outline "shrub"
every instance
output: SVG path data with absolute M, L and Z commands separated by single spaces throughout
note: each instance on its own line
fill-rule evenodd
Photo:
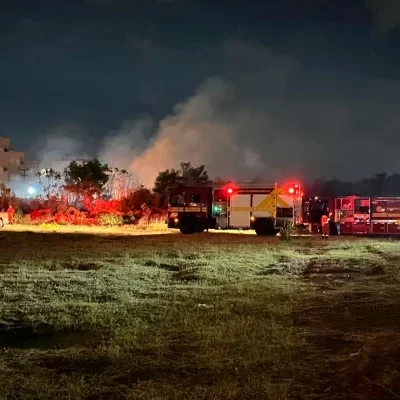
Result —
M 298 224 L 300 225 L 296 225 L 296 227 L 294 229 L 295 232 L 299 234 L 310 234 L 308 225 L 302 224 Z
M 56 223 L 59 225 L 66 225 L 70 223 L 72 223 L 71 215 L 68 212 L 68 210 L 58 210 L 55 214 L 53 219 L 55 223 Z
M 49 209 L 41 209 L 33 211 L 30 214 L 30 223 L 36 225 L 52 222 L 53 218 L 51 214 L 51 210 Z
M 97 214 L 102 214 L 111 213 L 116 214 L 120 213 L 121 206 L 121 202 L 117 200 L 107 200 L 99 199 L 92 203 L 91 207 L 87 207 L 92 213 Z
M 64 203 L 56 198 L 55 197 L 51 197 L 47 199 L 42 203 L 41 208 L 50 209 L 52 214 L 56 213 L 60 208 L 65 207 Z
M 18 208 L 14 214 L 14 224 L 22 224 L 27 225 L 25 224 L 30 224 L 30 216 L 29 214 L 25 214 L 19 209 Z
M 100 225 L 105 226 L 111 227 L 121 225 L 123 224 L 123 220 L 122 216 L 117 215 L 109 213 L 100 214 L 98 220 Z
M 291 222 L 285 222 L 284 226 L 280 228 L 280 239 L 284 241 L 290 241 L 294 232 L 294 228 Z
M 132 210 L 140 210 L 143 203 L 147 204 L 150 207 L 158 207 L 159 203 L 159 195 L 151 192 L 150 190 L 144 187 L 141 187 L 130 193 L 121 200 L 120 204 L 122 211 L 126 212 Z

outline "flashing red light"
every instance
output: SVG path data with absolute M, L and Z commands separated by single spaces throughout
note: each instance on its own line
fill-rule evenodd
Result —
M 228 188 L 227 191 L 228 194 L 232 194 L 233 193 L 233 189 L 232 188 Z
M 291 181 L 293 182 L 289 182 L 285 185 L 286 187 L 287 193 L 291 195 L 300 195 L 301 191 L 302 193 L 301 186 L 298 182 L 294 181 L 296 182 Z

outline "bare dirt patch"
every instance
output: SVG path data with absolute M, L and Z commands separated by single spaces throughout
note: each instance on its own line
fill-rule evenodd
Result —
M 104 267 L 103 263 L 99 262 L 94 262 L 82 260 L 77 260 L 75 261 L 71 261 L 55 262 L 50 265 L 49 269 L 52 270 L 60 270 L 65 269 L 70 270 L 87 271 L 96 270 L 96 271 Z
M 346 260 L 336 259 L 326 259 L 316 258 L 310 260 L 303 272 L 303 277 L 304 279 L 320 286 L 320 288 L 330 288 L 333 286 L 342 285 L 351 282 L 359 281 L 370 277 L 378 278 L 383 280 L 387 277 L 387 273 L 383 265 L 373 260 L 363 259 L 350 259 Z
M 187 282 L 191 282 L 198 281 L 200 278 L 199 272 L 199 268 L 195 266 L 185 266 L 178 271 L 176 272 L 172 275 L 172 279 L 176 281 Z
M 310 342 L 310 347 L 314 352 L 319 350 L 320 359 L 317 359 L 315 353 L 304 354 L 304 359 L 312 362 L 313 368 L 309 370 L 305 369 L 308 373 L 307 378 L 304 378 L 301 398 L 306 399 L 371 399 L 375 400 L 386 399 L 398 399 L 400 391 L 400 371 L 399 367 L 400 355 L 400 335 L 392 332 L 387 334 L 371 334 L 360 337 L 355 335 L 352 339 L 347 339 L 340 336 L 331 335 L 328 340 L 326 335 L 315 335 Z
M 170 263 L 158 263 L 152 260 L 148 260 L 144 262 L 144 265 L 147 266 L 155 267 L 171 272 L 176 272 L 180 271 L 181 266 L 178 264 L 174 263 L 168 264 Z
M 400 254 L 396 254 L 390 253 L 383 251 L 383 250 L 371 245 L 364 246 L 368 252 L 374 255 L 378 255 L 379 256 L 384 260 L 389 263 L 396 263 L 400 262 Z
M 175 281 L 189 282 L 196 281 L 200 279 L 200 271 L 201 265 L 196 265 L 198 264 L 188 262 L 184 260 L 177 260 L 173 263 L 166 263 L 164 262 L 158 263 L 152 260 L 148 260 L 143 263 L 147 266 L 151 266 L 159 268 L 167 271 L 172 272 L 171 279 Z
M 304 270 L 304 278 L 315 285 L 315 295 L 306 300 L 294 314 L 295 325 L 305 330 L 306 349 L 303 354 L 304 364 L 304 374 L 296 385 L 295 391 L 301 399 L 400 399 L 400 302 L 398 302 L 400 291 L 393 283 L 385 266 L 377 264 L 376 260 L 336 260 L 312 259 Z
M 263 276 L 272 275 L 301 275 L 307 267 L 307 261 L 302 259 L 295 258 L 291 258 L 286 256 L 279 256 L 277 262 L 265 266 L 260 268 L 257 274 Z
M 34 328 L 30 326 L 15 326 L 13 327 L 4 327 L 0 328 L 0 347 L 4 348 L 21 349 L 25 350 L 30 349 L 39 349 L 43 350 L 48 349 L 62 349 L 74 347 L 86 347 L 95 343 L 96 339 L 92 334 L 94 333 L 74 331 L 54 331 L 53 329 L 46 327 L 40 327 Z

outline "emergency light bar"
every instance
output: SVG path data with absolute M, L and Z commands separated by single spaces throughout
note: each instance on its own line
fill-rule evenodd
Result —
M 300 185 L 298 183 L 294 183 L 289 186 L 287 190 L 288 190 L 288 193 L 292 195 L 297 194 L 301 194 Z

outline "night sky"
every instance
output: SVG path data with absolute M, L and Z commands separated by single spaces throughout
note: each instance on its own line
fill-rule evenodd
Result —
M 80 152 L 100 157 L 111 164 L 128 166 L 146 182 L 159 170 L 186 160 L 206 164 L 213 175 L 243 178 L 253 177 L 320 176 L 352 179 L 382 171 L 400 172 L 399 146 L 400 142 L 400 6 L 389 0 L 297 0 L 264 1 L 146 0 L 42 0 L 15 0 L 3 2 L 0 14 L 0 135 L 10 137 L 14 148 L 26 151 L 31 158 L 60 157 L 63 153 Z

